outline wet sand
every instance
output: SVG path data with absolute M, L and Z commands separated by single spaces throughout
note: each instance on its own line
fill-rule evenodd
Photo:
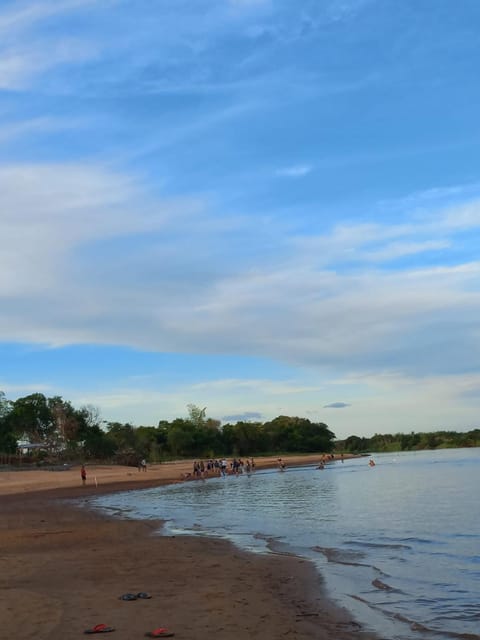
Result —
M 165 626 L 179 638 L 194 639 L 207 636 L 222 639 L 272 638 L 368 640 L 374 636 L 361 629 L 348 612 L 333 605 L 325 595 L 320 578 L 311 563 L 294 557 L 243 553 L 226 541 L 190 537 L 160 536 L 155 533 L 160 523 L 107 518 L 84 508 L 84 498 L 101 493 L 149 486 L 179 480 L 181 464 L 149 468 L 146 473 L 129 468 L 88 467 L 87 486 L 81 486 L 79 468 L 66 471 L 20 471 L 0 473 L 0 638 L 36 638 L 40 640 L 84 638 L 84 630 L 100 622 L 116 628 L 108 637 L 126 640 L 143 637 L 146 631 Z M 150 592 L 152 599 L 128 602 L 118 599 L 122 593 Z M 79 498 L 80 508 L 64 503 L 65 498 Z M 264 460 L 264 465 L 275 464 L 275 459 Z

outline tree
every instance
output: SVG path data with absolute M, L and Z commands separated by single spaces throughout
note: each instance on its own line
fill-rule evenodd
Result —
M 365 452 L 369 447 L 368 443 L 368 439 L 359 437 L 360 436 L 352 435 L 345 440 L 345 448 L 347 452 L 356 453 Z
M 101 428 L 97 425 L 93 425 L 88 430 L 82 443 L 83 452 L 85 457 L 92 459 L 102 459 L 111 458 L 116 452 L 115 444 Z
M 157 442 L 158 430 L 154 427 L 139 426 L 135 430 L 135 440 L 136 438 L 135 448 L 136 452 L 143 458 L 151 459 L 151 454 L 157 452 Z
M 264 450 L 264 442 L 263 433 L 261 430 L 261 423 L 255 422 L 238 421 L 235 425 L 229 424 L 224 425 L 222 430 L 224 446 L 227 453 L 232 453 L 243 456 L 259 452 Z
M 136 450 L 136 436 L 134 427 L 130 423 L 110 422 L 107 426 L 108 437 L 114 442 L 117 450 L 121 451 Z
M 3 391 L 0 391 L 0 453 L 16 453 L 17 442 L 9 416 L 11 412 L 13 403 L 7 399 Z
M 54 426 L 54 428 L 47 438 L 51 449 L 58 451 L 63 450 L 68 447 L 71 448 L 71 444 L 75 442 L 77 432 L 79 428 L 79 421 L 75 410 L 69 401 L 64 401 L 61 397 L 48 398 L 47 402 Z
M 299 434 L 299 442 L 300 450 L 306 452 L 313 452 L 317 451 L 327 453 L 332 451 L 334 447 L 335 434 L 331 431 L 325 423 L 313 423 L 306 419 L 300 419 L 297 423 L 297 427 Z
M 55 421 L 50 408 L 46 397 L 40 393 L 36 393 L 16 400 L 9 415 L 9 420 L 14 433 L 18 436 L 25 434 L 34 442 L 42 443 L 46 441 L 51 434 L 55 431 Z
M 4 392 L 0 390 L 0 420 L 4 418 L 11 412 L 13 405 L 13 403 L 7 399 Z
M 111 458 L 114 454 L 116 450 L 116 444 L 105 432 L 100 426 L 101 418 L 98 408 L 91 405 L 86 405 L 75 411 L 75 415 L 77 422 L 77 429 L 73 440 L 69 443 L 71 449 L 80 449 L 85 457 L 91 459 L 100 459 Z
M 197 428 L 201 428 L 205 424 L 206 406 L 202 409 L 193 404 L 187 405 L 189 417 L 189 421 Z
M 273 420 L 264 424 L 263 429 L 267 441 L 267 445 L 271 451 L 286 452 L 303 452 L 312 451 L 329 452 L 333 450 L 335 436 L 324 423 L 311 423 L 310 420 L 304 418 L 284 416 L 279 416 Z
M 191 455 L 196 453 L 195 448 L 195 425 L 189 420 L 178 418 L 173 421 L 168 429 L 167 438 L 168 445 L 173 455 L 186 456 Z

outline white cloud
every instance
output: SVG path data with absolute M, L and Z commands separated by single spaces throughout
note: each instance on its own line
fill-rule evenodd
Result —
M 466 399 L 467 392 L 480 388 L 480 376 L 476 374 L 420 377 L 407 377 L 392 373 L 349 376 L 337 381 L 322 380 L 312 371 L 310 381 L 316 380 L 317 385 L 312 385 L 312 391 L 300 394 L 294 393 L 283 399 L 276 394 L 264 393 L 263 387 L 256 390 L 253 384 L 247 394 L 230 386 L 225 387 L 222 380 L 215 381 L 210 388 L 185 384 L 171 385 L 162 392 L 148 388 L 117 387 L 100 392 L 91 390 L 82 394 L 76 389 L 64 395 L 76 406 L 91 404 L 101 407 L 104 417 L 108 420 L 130 421 L 136 424 L 155 424 L 161 419 L 170 419 L 187 415 L 187 405 L 192 402 L 207 407 L 207 416 L 220 419 L 226 416 L 256 416 L 263 421 L 273 418 L 283 413 L 326 422 L 339 438 L 345 438 L 353 433 L 371 435 L 375 433 L 400 432 L 454 428 L 464 430 L 476 426 L 476 422 L 472 422 L 472 408 L 478 404 L 478 398 Z M 351 410 L 331 412 L 328 407 L 316 408 L 319 402 L 335 394 L 348 384 L 355 397 L 352 403 L 332 403 L 355 407 Z M 25 387 L 25 393 L 39 389 L 30 385 Z M 260 411 L 252 411 L 252 407 L 260 407 Z
M 260 413 L 252 412 L 252 407 L 261 406 L 265 408 L 265 415 L 262 410 L 263 419 L 273 418 L 289 408 L 298 415 L 304 415 L 306 398 L 319 393 L 319 385 L 302 386 L 294 382 L 281 382 L 265 379 L 247 379 L 225 380 L 220 379 L 202 382 L 170 384 L 162 391 L 150 388 L 136 388 L 131 385 L 120 386 L 100 392 L 92 390 L 88 393 L 80 394 L 75 389 L 68 396 L 75 405 L 91 404 L 101 407 L 106 419 L 132 420 L 137 424 L 150 424 L 162 419 L 170 419 L 187 414 L 187 405 L 191 403 L 207 407 L 207 415 L 217 419 L 234 414 L 260 418 Z
M 426 240 L 422 242 L 399 242 L 387 244 L 382 248 L 373 250 L 369 252 L 364 252 L 362 258 L 367 261 L 376 262 L 389 261 L 404 257 L 426 252 L 442 250 L 448 248 L 451 243 L 445 240 Z
M 0 295 L 29 299 L 46 290 L 53 298 L 66 295 L 69 287 L 69 279 L 74 278 L 77 268 L 73 253 L 81 246 L 100 240 L 132 234 L 143 234 L 162 229 L 171 217 L 181 217 L 196 210 L 197 205 L 187 200 L 174 202 L 156 202 L 153 209 L 139 185 L 126 175 L 116 174 L 101 167 L 74 165 L 20 165 L 0 167 L 0 219 L 3 248 L 0 257 Z
M 294 165 L 294 166 L 282 168 L 277 170 L 276 174 L 281 177 L 296 178 L 302 177 L 308 175 L 314 168 L 310 165 Z
M 98 47 L 92 43 L 85 43 L 69 39 L 56 42 L 48 42 L 42 41 L 22 46 L 0 48 L 0 89 L 16 90 L 26 88 L 32 80 L 38 75 L 60 65 L 81 63 L 95 58 L 98 54 Z
M 53 16 L 74 10 L 88 7 L 95 4 L 98 4 L 99 0 L 36 0 L 33 2 L 17 2 L 10 8 L 4 8 L 0 13 L 0 33 L 4 33 L 7 36 L 14 32 L 16 33 L 21 30 L 25 30 L 40 22 Z
M 5 142 L 19 138 L 23 136 L 29 136 L 33 134 L 43 134 L 71 129 L 79 129 L 86 126 L 86 122 L 80 119 L 70 119 L 46 117 L 38 117 L 26 120 L 4 121 L 0 127 L 0 142 Z
M 0 88 L 11 90 L 25 89 L 39 75 L 60 65 L 82 63 L 97 57 L 101 43 L 85 39 L 77 39 L 43 31 L 40 27 L 43 21 L 79 10 L 86 10 L 94 6 L 100 6 L 99 0 L 61 0 L 49 1 L 15 3 L 0 10 Z M 112 0 L 106 0 L 102 4 L 104 9 L 112 4 Z
M 48 393 L 51 391 L 52 387 L 42 381 L 19 384 L 17 383 L 11 383 L 0 380 L 0 392 L 4 392 L 9 398 L 32 394 L 35 393 Z
M 397 270 L 364 267 L 373 256 L 379 265 L 383 259 L 449 246 L 443 240 L 413 240 L 429 221 L 395 226 L 370 225 L 339 227 L 323 237 L 285 243 L 284 230 L 224 216 L 209 211 L 204 201 L 155 199 L 138 179 L 97 166 L 25 165 L 0 167 L 0 220 L 3 244 L 0 259 L 0 339 L 64 344 L 84 342 L 128 345 L 151 350 L 257 355 L 321 370 L 393 370 L 421 374 L 450 371 L 473 367 L 480 357 L 477 324 L 480 309 L 480 263 L 410 267 Z M 253 254 L 231 253 L 240 229 L 244 245 L 254 250 Z M 263 246 L 281 246 L 276 258 L 262 259 Z M 347 268 L 352 253 L 358 255 L 362 270 Z M 300 385 L 297 391 L 280 388 L 279 394 L 314 392 Z M 437 227 L 443 235 L 447 226 L 439 215 Z M 328 259 L 318 247 L 329 248 Z M 240 388 L 246 383 L 232 382 Z
M 294 381 L 274 381 L 266 379 L 223 379 L 196 383 L 191 386 L 192 391 L 211 392 L 235 392 L 245 393 L 245 391 L 254 392 L 259 392 L 263 395 L 279 396 L 309 393 L 316 392 L 320 390 L 318 386 L 303 385 Z
M 480 225 L 480 201 L 476 200 L 466 204 L 449 208 L 441 217 L 439 221 L 432 220 L 432 225 L 439 222 L 447 230 L 466 230 L 479 227 Z

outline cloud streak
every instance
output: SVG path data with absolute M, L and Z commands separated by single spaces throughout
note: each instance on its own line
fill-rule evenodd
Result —
M 202 200 L 160 199 L 149 194 L 142 182 L 101 168 L 45 166 L 4 166 L 0 171 L 0 207 L 5 246 L 1 261 L 0 296 L 7 311 L 0 321 L 1 340 L 39 341 L 53 344 L 90 342 L 128 345 L 144 349 L 258 355 L 302 366 L 409 371 L 424 374 L 471 367 L 479 356 L 476 322 L 480 309 L 479 262 L 430 267 L 411 265 L 397 271 L 364 268 L 370 262 L 384 260 L 449 246 L 447 242 L 406 243 L 392 251 L 391 236 L 415 237 L 426 221 L 387 228 L 378 225 L 333 232 L 317 241 L 334 248 L 326 263 L 323 254 L 318 261 L 315 252 L 308 253 L 295 240 L 286 255 L 268 266 L 239 253 L 237 262 L 222 274 L 215 265 L 227 255 L 230 238 L 240 227 L 261 255 L 263 243 L 273 241 L 245 219 L 228 226 Z M 362 270 L 341 267 L 346 244 L 363 264 Z M 463 225 L 480 225 L 478 202 L 459 209 L 469 213 Z M 436 218 L 441 233 L 450 228 L 453 212 L 449 211 Z M 372 254 L 362 249 L 366 241 L 375 247 Z M 277 242 L 283 237 L 279 227 Z
M 311 165 L 293 165 L 295 166 L 288 167 L 281 169 L 277 170 L 276 174 L 281 177 L 294 178 L 300 178 L 305 176 L 312 172 L 313 168 Z
M 335 402 L 323 406 L 323 408 L 327 408 L 342 409 L 351 406 L 350 404 L 343 402 Z

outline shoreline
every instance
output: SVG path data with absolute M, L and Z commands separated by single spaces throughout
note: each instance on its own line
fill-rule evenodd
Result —
M 84 630 L 98 623 L 109 624 L 117 630 L 111 635 L 121 640 L 130 640 L 160 626 L 168 627 L 180 638 L 195 638 L 207 634 L 220 639 L 288 636 L 300 640 L 336 638 L 340 640 L 374 640 L 374 634 L 362 629 L 347 611 L 330 601 L 319 572 L 308 560 L 281 554 L 258 554 L 242 551 L 228 541 L 202 537 L 152 535 L 161 522 L 129 520 L 97 513 L 88 507 L 88 496 L 166 484 L 164 478 L 111 481 L 95 486 L 61 486 L 25 491 L 1 492 L 2 518 L 0 522 L 0 586 L 6 610 L 6 620 L 1 619 L 5 637 L 36 638 L 43 640 L 78 638 Z M 149 592 L 153 599 L 124 603 L 118 597 L 123 593 Z M 62 501 L 87 498 L 85 505 L 67 505 Z
M 135 467 L 101 464 L 86 464 L 87 478 L 86 486 L 82 486 L 80 475 L 80 464 L 70 467 L 56 467 L 55 470 L 36 468 L 0 470 L 0 496 L 11 494 L 22 494 L 41 491 L 78 490 L 80 495 L 82 491 L 86 494 L 93 490 L 102 493 L 113 491 L 146 488 L 181 482 L 188 482 L 201 480 L 191 478 L 185 479 L 185 475 L 192 472 L 193 460 L 182 460 L 171 462 L 167 462 L 150 465 L 146 472 L 140 471 Z M 307 455 L 291 455 L 282 457 L 287 466 L 308 466 L 314 464 L 318 464 L 321 458 L 320 454 L 309 454 Z M 278 458 L 271 455 L 255 458 L 256 470 L 278 467 Z M 351 454 L 345 454 L 344 461 L 362 456 Z M 331 463 L 338 462 L 341 457 L 337 455 Z

